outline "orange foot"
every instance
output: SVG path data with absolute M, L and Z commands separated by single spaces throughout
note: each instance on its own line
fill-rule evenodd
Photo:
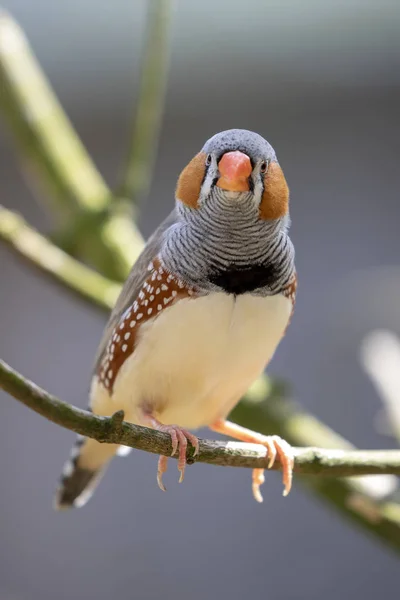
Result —
M 244 442 L 261 444 L 267 448 L 269 459 L 268 468 L 272 467 L 278 454 L 282 466 L 284 490 L 283 495 L 286 496 L 289 494 L 292 484 L 294 460 L 293 452 L 291 446 L 284 440 L 278 436 L 266 436 L 250 430 L 231 422 L 220 419 L 209 427 L 214 431 L 234 438 Z M 265 482 L 264 469 L 253 469 L 252 488 L 254 498 L 258 502 L 262 502 L 263 500 L 260 490 L 260 486 Z
M 161 423 L 156 419 L 149 415 L 144 415 L 144 422 L 145 422 L 154 429 L 167 433 L 171 436 L 172 446 L 171 456 L 174 456 L 178 450 L 178 469 L 180 473 L 179 483 L 183 483 L 186 465 L 186 461 L 187 441 L 189 440 L 195 450 L 193 456 L 196 456 L 199 452 L 199 441 L 196 436 L 184 429 L 183 429 L 176 425 L 165 425 Z M 157 475 L 157 479 L 158 485 L 162 491 L 167 491 L 162 481 L 163 474 L 167 471 L 168 461 L 168 457 L 162 455 L 159 457 Z

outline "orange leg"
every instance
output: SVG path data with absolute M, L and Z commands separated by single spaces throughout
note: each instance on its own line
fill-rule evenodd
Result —
M 287 496 L 291 489 L 293 472 L 294 460 L 292 449 L 288 443 L 278 436 L 266 436 L 243 427 L 231 422 L 220 419 L 210 426 L 210 429 L 217 432 L 234 438 L 244 442 L 261 444 L 267 448 L 269 459 L 268 468 L 272 467 L 278 454 L 282 466 L 284 490 L 283 495 Z M 260 487 L 264 482 L 264 469 L 253 469 L 252 489 L 255 500 L 259 502 L 264 501 L 260 492 Z
M 165 425 L 161 423 L 154 417 L 145 413 L 142 417 L 143 424 L 157 430 L 167 433 L 171 436 L 172 446 L 172 450 L 171 457 L 178 451 L 178 469 L 180 473 L 179 483 L 183 482 L 186 464 L 186 458 L 187 442 L 188 439 L 195 449 L 194 456 L 198 455 L 199 449 L 199 442 L 196 436 L 184 429 L 183 429 L 176 425 Z M 167 466 L 168 458 L 160 455 L 158 464 L 157 479 L 158 484 L 161 490 L 166 491 L 166 489 L 162 481 L 162 475 L 167 471 Z

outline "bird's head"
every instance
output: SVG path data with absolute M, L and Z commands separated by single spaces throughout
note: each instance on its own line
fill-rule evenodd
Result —
M 260 220 L 273 220 L 288 216 L 289 198 L 289 190 L 282 170 L 278 163 L 274 149 L 264 138 L 254 132 L 238 129 L 232 129 L 217 134 L 208 140 L 202 149 L 183 170 L 178 180 L 176 191 L 176 201 L 193 210 L 200 210 L 207 205 L 240 206 L 250 208 Z

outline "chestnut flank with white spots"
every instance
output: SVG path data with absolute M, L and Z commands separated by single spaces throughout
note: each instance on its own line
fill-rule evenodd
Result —
M 121 317 L 112 332 L 103 357 L 97 371 L 98 380 L 112 396 L 115 381 L 122 366 L 129 356 L 134 352 L 136 340 L 142 325 L 157 318 L 160 313 L 180 299 L 195 296 L 195 290 L 185 286 L 184 282 L 174 277 L 165 270 L 159 259 L 154 259 L 149 266 L 149 276 L 140 289 L 137 298 Z M 155 289 L 150 282 L 156 280 L 160 282 L 160 286 Z

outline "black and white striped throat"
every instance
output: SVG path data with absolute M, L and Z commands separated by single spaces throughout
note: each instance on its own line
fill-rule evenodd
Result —
M 187 283 L 205 291 L 220 290 L 233 294 L 252 293 L 259 295 L 274 295 L 283 290 L 294 275 L 294 249 L 287 233 L 289 217 L 267 221 L 260 219 L 258 206 L 252 192 L 234 193 L 227 193 L 215 187 L 213 191 L 196 210 L 178 202 L 177 208 L 178 220 L 167 233 L 160 257 L 166 268 L 183 279 Z

